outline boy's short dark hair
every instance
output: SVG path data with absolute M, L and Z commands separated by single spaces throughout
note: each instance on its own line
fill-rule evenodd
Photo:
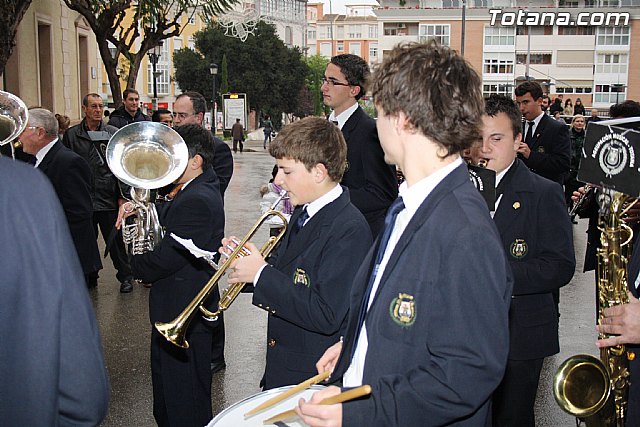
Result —
M 640 103 L 632 100 L 626 100 L 620 103 L 611 105 L 609 110 L 609 114 L 610 118 L 623 118 L 636 117 L 640 116 Z
M 199 125 L 193 124 L 189 124 L 187 125 L 179 126 L 174 129 L 184 140 L 187 146 L 189 154 L 189 158 L 193 158 L 198 153 L 203 160 L 202 168 L 204 171 L 212 166 L 215 152 L 213 137 L 211 132 Z
M 283 128 L 269 146 L 269 153 L 276 159 L 289 158 L 303 163 L 308 171 L 317 164 L 323 164 L 327 169 L 330 178 L 335 182 L 340 182 L 346 167 L 346 159 L 347 147 L 341 130 L 335 125 L 324 118 L 314 117 L 307 117 L 289 124 Z
M 158 109 L 152 113 L 152 121 L 155 122 L 160 122 L 161 117 L 160 116 L 164 114 L 171 114 L 171 111 L 167 109 L 164 109 L 160 108 L 162 109 Z
M 516 103 L 510 98 L 506 96 L 497 94 L 492 94 L 485 100 L 485 113 L 489 116 L 494 117 L 503 112 L 509 119 L 511 123 L 513 135 L 514 138 L 522 132 L 522 116 Z
M 340 70 L 345 77 L 348 83 L 353 86 L 359 86 L 360 90 L 354 99 L 359 100 L 366 93 L 367 83 L 370 77 L 370 73 L 369 66 L 363 58 L 353 54 L 343 54 L 332 57 L 330 62 L 340 68 Z
M 398 45 L 386 56 L 374 73 L 372 81 L 372 92 L 377 107 L 381 109 L 385 115 L 395 115 L 401 112 L 405 114 L 414 130 L 421 133 L 447 150 L 448 155 L 459 153 L 473 145 L 479 137 L 482 112 L 484 107 L 481 86 L 481 80 L 476 71 L 455 51 L 432 40 L 426 43 L 411 43 Z
M 523 96 L 527 93 L 530 93 L 534 101 L 542 98 L 544 94 L 541 86 L 538 82 L 534 81 L 525 81 L 516 87 L 515 92 L 515 96 Z

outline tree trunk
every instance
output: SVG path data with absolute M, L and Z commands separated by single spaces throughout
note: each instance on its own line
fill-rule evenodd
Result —
M 19 25 L 32 1 L 30 0 L 0 0 L 0 74 L 4 74 L 4 69 L 12 53 L 15 46 L 15 36 Z

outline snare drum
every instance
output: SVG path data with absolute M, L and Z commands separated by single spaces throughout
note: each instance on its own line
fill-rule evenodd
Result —
M 324 386 L 314 385 L 309 388 L 288 398 L 272 407 L 245 419 L 243 415 L 266 401 L 293 387 L 294 386 L 286 386 L 269 390 L 255 394 L 236 403 L 224 410 L 211 420 L 207 427 L 234 427 L 238 426 L 251 427 L 263 427 L 263 421 L 282 412 L 293 409 L 297 406 L 298 400 L 302 398 L 309 400 L 314 393 L 325 388 Z M 285 422 L 288 427 L 300 427 L 307 426 L 297 417 Z

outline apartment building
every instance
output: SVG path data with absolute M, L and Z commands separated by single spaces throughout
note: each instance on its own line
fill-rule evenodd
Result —
M 377 62 L 378 56 L 379 23 L 373 11 L 377 4 L 368 4 L 346 5 L 346 14 L 324 14 L 324 8 L 322 3 L 308 4 L 307 19 L 308 17 L 307 38 L 308 54 L 319 54 L 326 57 L 330 57 L 344 53 L 350 53 L 360 56 L 370 63 Z
M 528 1 L 498 0 L 380 0 L 380 8 L 376 9 L 379 36 L 378 47 L 382 55 L 399 42 L 407 40 L 420 41 L 433 38 L 462 52 L 482 77 L 485 96 L 494 93 L 512 94 L 514 86 L 527 78 L 539 81 L 550 95 L 563 94 L 565 99 L 580 97 L 585 104 L 600 108 L 606 108 L 613 103 L 627 99 L 640 99 L 640 52 L 638 48 L 640 41 L 640 0 L 544 0 Z M 581 26 L 565 25 L 564 15 L 576 23 L 580 13 L 586 13 L 581 21 L 590 24 Z M 516 25 L 518 21 L 510 19 L 519 13 L 536 25 Z M 612 19 L 620 13 L 628 14 L 628 22 Z

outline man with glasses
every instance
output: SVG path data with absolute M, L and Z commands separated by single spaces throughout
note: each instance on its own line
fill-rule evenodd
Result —
M 342 54 L 332 58 L 326 69 L 321 90 L 325 104 L 333 109 L 329 117 L 341 130 L 347 143 L 347 167 L 341 183 L 349 189 L 352 203 L 360 210 L 369 224 L 375 239 L 383 223 L 386 210 L 398 195 L 395 167 L 385 163 L 384 154 L 379 142 L 375 121 L 359 106 L 358 101 L 365 93 L 365 86 L 370 73 L 367 63 L 361 57 L 351 54 Z
M 81 266 L 84 273 L 87 286 L 92 284 L 102 266 L 100 255 L 93 226 L 93 209 L 91 197 L 91 172 L 87 163 L 84 159 L 63 145 L 58 138 L 58 121 L 51 111 L 40 108 L 29 109 L 29 125 L 21 134 L 19 138 L 23 145 L 24 152 L 36 157 L 35 167 L 41 170 L 49 179 L 61 203 Z
M 63 144 L 78 154 L 86 160 L 92 172 L 92 179 L 93 223 L 96 236 L 99 227 L 106 245 L 110 245 L 109 251 L 112 262 L 117 271 L 116 277 L 121 282 L 120 293 L 130 293 L 133 289 L 133 278 L 127 257 L 123 241 L 119 233 L 113 236 L 111 234 L 116 232 L 114 226 L 116 221 L 119 204 L 124 202 L 124 196 L 128 194 L 113 174 L 107 165 L 105 153 L 108 140 L 118 129 L 110 125 L 105 125 L 102 120 L 104 107 L 102 99 L 97 93 L 91 93 L 84 96 L 82 103 L 82 110 L 85 117 L 79 124 L 68 129 L 63 138 Z M 89 287 L 97 286 L 97 274 L 90 280 Z
M 203 126 L 206 103 L 205 99 L 200 93 L 193 91 L 189 91 L 179 95 L 174 103 L 173 112 L 175 129 L 188 124 L 195 124 Z M 233 170 L 233 159 L 230 148 L 225 142 L 213 136 L 214 146 L 214 154 L 211 164 L 218 178 L 220 191 L 224 204 L 224 193 L 232 176 Z M 216 326 L 213 332 L 213 337 L 211 359 L 211 372 L 214 373 L 225 368 L 226 364 L 224 358 L 225 331 L 224 326 L 223 314 L 220 314 L 217 321 L 215 322 Z
M 206 103 L 205 99 L 199 92 L 189 91 L 179 95 L 174 103 L 173 114 L 173 122 L 175 128 L 186 124 L 197 124 L 203 126 L 206 107 Z M 213 162 L 213 167 L 219 179 L 221 195 L 224 201 L 224 194 L 231 178 L 233 173 L 233 160 L 231 150 L 228 145 L 218 138 L 214 137 L 214 142 L 215 154 Z

